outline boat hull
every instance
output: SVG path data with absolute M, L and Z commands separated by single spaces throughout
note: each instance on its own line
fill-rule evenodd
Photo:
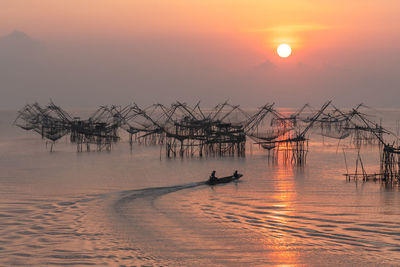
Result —
M 214 185 L 223 183 L 227 183 L 240 179 L 243 175 L 241 174 L 236 175 L 238 176 L 230 176 L 219 178 L 215 179 L 217 180 L 209 181 L 211 180 L 206 181 L 206 184 L 210 185 Z

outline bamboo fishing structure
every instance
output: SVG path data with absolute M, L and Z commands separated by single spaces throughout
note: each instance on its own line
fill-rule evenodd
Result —
M 85 119 L 74 117 L 51 101 L 48 105 L 42 106 L 37 103 L 25 105 L 18 113 L 14 124 L 22 129 L 36 132 L 51 145 L 50 152 L 58 140 L 65 136 L 69 137 L 69 141 L 76 145 L 78 152 L 98 150 L 111 150 L 114 144 L 120 141 L 121 130 L 128 134 L 131 149 L 136 144 L 160 146 L 160 156 L 163 149 L 166 157 L 221 156 L 231 156 L 244 157 L 246 153 L 246 142 L 250 140 L 250 145 L 255 144 L 267 152 L 269 156 L 276 157 L 281 156 L 285 162 L 301 166 L 305 164 L 309 146 L 309 136 L 312 131 L 325 137 L 339 140 L 350 139 L 353 146 L 359 149 L 364 145 L 378 145 L 381 149 L 381 179 L 400 180 L 400 147 L 384 139 L 384 135 L 396 136 L 382 127 L 382 121 L 378 123 L 360 109 L 369 107 L 361 104 L 350 110 L 341 110 L 328 101 L 317 110 L 306 104 L 299 110 L 291 114 L 283 113 L 276 108 L 274 103 L 264 105 L 252 112 L 246 112 L 238 105 L 232 105 L 226 101 L 211 108 L 201 108 L 200 102 L 193 106 L 178 101 L 168 106 L 157 104 L 142 108 L 135 103 L 125 106 L 102 106 Z
M 354 179 L 362 178 L 363 181 L 367 181 L 372 180 L 377 181 L 377 180 L 388 183 L 400 183 L 400 147 L 394 143 L 390 143 L 384 139 L 383 134 L 385 134 L 395 138 L 398 143 L 398 137 L 393 133 L 385 129 L 367 118 L 361 113 L 353 109 L 354 114 L 364 123 L 364 127 L 359 127 L 364 131 L 368 132 L 375 137 L 375 139 L 379 141 L 380 153 L 380 172 L 371 174 L 368 174 L 364 169 L 361 158 L 359 152 L 356 164 L 356 170 L 354 174 L 347 173 L 346 176 L 349 180 Z M 358 173 L 358 162 L 360 162 L 362 169 L 362 174 Z

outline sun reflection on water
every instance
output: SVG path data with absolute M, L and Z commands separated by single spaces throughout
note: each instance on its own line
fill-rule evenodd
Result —
M 296 193 L 294 181 L 294 166 L 290 164 L 282 164 L 283 162 L 277 166 L 275 174 L 274 185 L 275 189 L 271 197 L 275 201 L 272 205 L 275 215 L 270 217 L 278 224 L 284 227 L 291 223 L 289 219 L 294 212 L 293 204 L 296 198 L 297 193 Z M 290 263 L 279 265 L 280 266 L 293 266 L 292 263 L 298 262 L 298 253 L 293 249 L 293 245 L 299 240 L 292 233 L 285 231 L 279 231 L 278 240 L 273 244 L 277 244 L 273 248 L 273 252 L 269 255 L 273 260 L 274 262 L 281 263 Z

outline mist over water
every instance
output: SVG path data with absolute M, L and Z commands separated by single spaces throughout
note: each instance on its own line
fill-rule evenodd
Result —
M 267 152 L 255 146 L 247 146 L 246 157 L 165 158 L 164 154 L 160 157 L 160 146 L 134 145 L 131 151 L 127 138 L 116 144 L 111 151 L 77 153 L 75 146 L 64 139 L 58 140 L 51 154 L 40 136 L 12 126 L 16 112 L 0 112 L 0 265 L 8 266 L 19 265 L 84 265 L 225 266 L 305 265 L 310 266 L 334 265 L 353 266 L 378 265 L 396 265 L 400 260 L 400 193 L 397 185 L 388 186 L 377 182 L 348 182 L 343 175 L 346 171 L 342 148 L 346 150 L 348 169 L 354 169 L 357 150 L 350 148 L 348 139 L 340 141 L 319 137 L 316 130 L 311 134 L 306 164 L 302 167 L 272 162 Z M 361 148 L 361 156 L 368 172 L 379 172 L 379 146 L 369 146 Z M 240 182 L 210 187 L 204 183 L 213 169 L 220 176 L 231 175 L 235 169 L 244 174 Z M 400 110 L 382 112 L 384 118 L 383 125 L 395 129 Z

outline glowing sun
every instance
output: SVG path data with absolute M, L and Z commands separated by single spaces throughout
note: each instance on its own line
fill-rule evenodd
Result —
M 285 58 L 291 55 L 292 50 L 290 46 L 287 44 L 280 44 L 277 49 L 277 52 L 280 57 Z

